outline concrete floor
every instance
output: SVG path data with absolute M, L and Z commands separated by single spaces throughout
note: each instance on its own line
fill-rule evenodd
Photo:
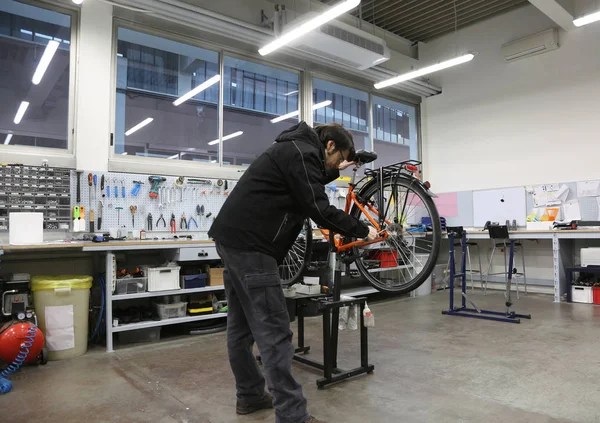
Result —
M 600 306 L 573 304 L 553 304 L 550 296 L 532 295 L 517 301 L 517 311 L 531 313 L 534 318 L 519 325 L 440 315 L 440 311 L 447 306 L 447 293 L 439 292 L 427 297 L 387 300 L 372 304 L 377 326 L 370 333 L 370 362 L 375 365 L 375 373 L 322 390 L 317 389 L 315 382 L 319 375 L 311 369 L 294 363 L 294 374 L 303 385 L 311 413 L 330 422 L 512 422 L 600 422 L 598 398 L 600 335 Z M 112 355 L 97 349 L 80 358 L 26 369 L 13 377 L 14 391 L 0 397 L 0 420 L 35 422 L 171 422 L 249 423 L 274 421 L 274 411 L 265 411 L 244 417 L 236 417 L 233 379 L 228 364 L 223 333 L 121 348 Z M 358 357 L 358 332 L 342 334 L 340 348 L 340 365 L 357 365 L 351 358 Z M 320 318 L 307 321 L 307 341 L 313 348 L 312 358 L 320 358 Z M 502 293 L 493 293 L 484 298 L 480 293 L 473 296 L 481 307 L 501 309 Z

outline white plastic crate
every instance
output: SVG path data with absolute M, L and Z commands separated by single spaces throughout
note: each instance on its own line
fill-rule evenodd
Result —
M 148 278 L 148 292 L 174 290 L 181 289 L 180 284 L 180 279 L 179 275 L 180 271 L 180 266 L 174 267 L 157 267 L 153 268 L 149 267 L 145 268 L 145 273 Z
M 156 313 L 160 320 L 175 318 L 185 317 L 186 315 L 187 302 L 179 302 L 181 303 L 167 304 L 153 303 L 155 308 Z
M 572 286 L 572 297 L 571 295 L 572 302 L 583 303 L 589 304 L 593 303 L 593 294 L 592 287 L 578 286 Z

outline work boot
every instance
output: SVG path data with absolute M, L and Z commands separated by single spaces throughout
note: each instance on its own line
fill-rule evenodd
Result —
M 236 404 L 236 413 L 240 415 L 246 415 L 260 410 L 273 408 L 273 399 L 271 395 L 266 392 L 263 397 L 259 400 L 255 402 L 249 403 L 244 403 L 238 400 Z
M 309 419 L 304 422 L 305 423 L 328 423 L 322 420 L 316 419 L 315 417 L 311 416 Z

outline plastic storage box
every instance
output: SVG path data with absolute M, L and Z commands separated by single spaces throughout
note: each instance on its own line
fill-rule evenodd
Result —
M 572 286 L 572 302 L 592 304 L 593 300 L 593 296 L 592 287 L 580 286 Z
M 179 302 L 181 303 L 165 304 L 153 303 L 156 313 L 160 320 L 162 320 L 174 318 L 185 317 L 186 315 L 187 302 Z
M 188 289 L 201 288 L 206 287 L 207 279 L 207 274 L 198 274 L 196 275 L 187 275 L 181 276 L 181 287 L 184 289 Z
M 141 293 L 146 292 L 147 288 L 147 278 L 127 278 L 123 279 L 116 279 L 116 289 L 115 294 L 118 295 L 130 294 Z
M 176 266 L 177 267 L 154 267 L 156 268 L 148 267 L 144 268 L 146 274 L 148 278 L 148 291 L 151 292 L 181 289 L 179 277 L 180 267 Z

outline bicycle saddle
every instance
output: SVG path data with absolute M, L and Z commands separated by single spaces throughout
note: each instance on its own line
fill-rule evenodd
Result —
M 377 154 L 374 152 L 366 151 L 361 149 L 361 150 L 356 151 L 354 159 L 355 162 L 358 162 L 364 164 L 372 162 L 377 159 Z

